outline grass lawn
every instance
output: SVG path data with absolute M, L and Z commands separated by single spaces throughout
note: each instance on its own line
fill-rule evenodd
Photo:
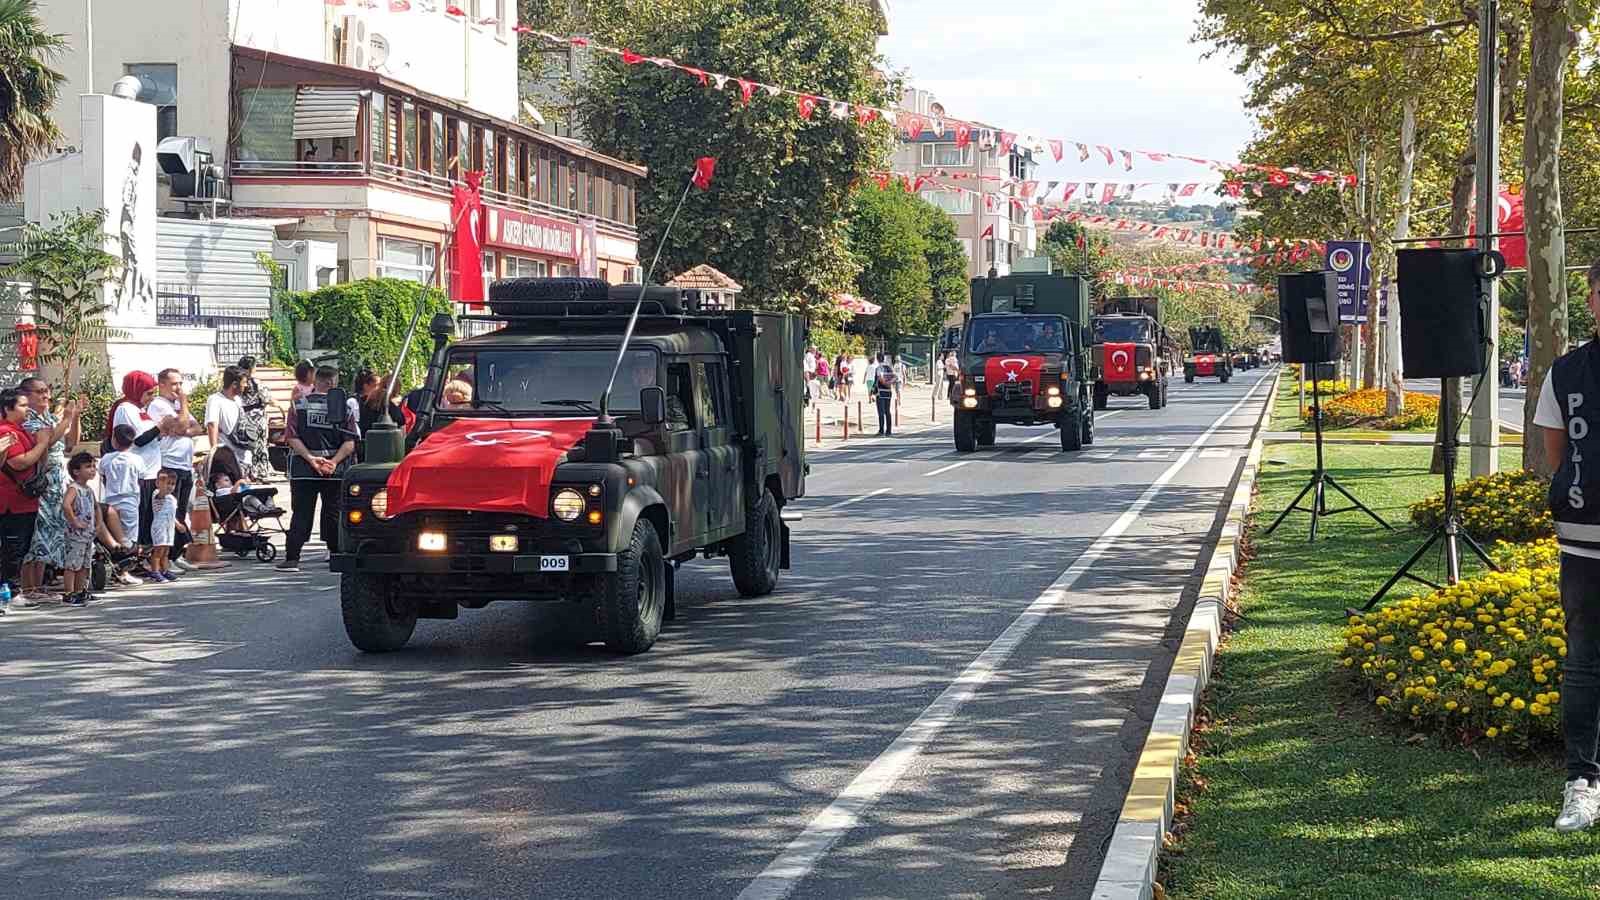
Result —
M 1343 608 L 1361 605 L 1425 537 L 1408 526 L 1407 504 L 1439 489 L 1438 478 L 1426 474 L 1428 447 L 1330 447 L 1329 466 L 1345 486 L 1401 530 L 1389 534 L 1356 512 L 1325 519 L 1318 543 L 1308 546 L 1306 516 L 1297 514 L 1269 538 L 1258 533 L 1304 484 L 1313 451 L 1310 446 L 1268 445 L 1264 458 L 1253 540 L 1255 557 L 1246 568 L 1239 599 L 1244 618 L 1223 649 L 1205 705 L 1211 722 L 1198 737 L 1197 763 L 1179 797 L 1191 812 L 1175 849 L 1163 857 L 1163 881 L 1170 897 L 1251 900 L 1266 898 L 1600 898 L 1600 832 L 1561 837 L 1552 830 L 1564 774 L 1558 748 L 1533 758 L 1509 758 L 1493 747 L 1449 748 L 1432 736 L 1419 740 L 1376 717 L 1334 668 Z M 1521 453 L 1513 447 L 1502 455 L 1505 468 L 1517 466 Z

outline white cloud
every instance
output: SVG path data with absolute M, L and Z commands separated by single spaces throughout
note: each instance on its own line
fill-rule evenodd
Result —
M 879 45 L 894 70 L 905 70 L 910 84 L 931 91 L 953 116 L 984 121 L 1012 131 L 1124 148 L 1170 152 L 1233 161 L 1253 132 L 1253 121 L 1243 106 L 1245 86 L 1225 58 L 1200 59 L 1207 47 L 1191 42 L 1198 7 L 1196 0 L 1073 0 L 1012 6 L 991 11 L 972 0 L 904 0 L 894 5 L 890 33 Z M 1139 157 L 1131 174 L 1097 161 L 1080 165 L 1069 151 L 1068 164 L 1047 166 L 1041 176 L 1046 179 L 1145 178 L 1158 182 L 1200 180 L 1210 171 L 1188 163 L 1156 164 Z

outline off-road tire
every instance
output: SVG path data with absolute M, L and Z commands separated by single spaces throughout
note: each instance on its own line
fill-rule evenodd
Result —
M 975 451 L 977 446 L 977 433 L 975 415 L 968 413 L 957 412 L 954 417 L 953 432 L 956 451 L 964 453 Z
M 666 596 L 666 574 L 661 543 L 655 528 L 648 520 L 640 519 L 635 525 L 628 545 L 619 556 L 617 573 L 598 578 L 595 601 L 596 621 L 600 636 L 610 650 L 625 654 L 638 654 L 649 650 L 659 635 L 665 614 Z
M 994 446 L 996 439 L 996 423 L 991 419 L 985 421 L 977 427 L 977 442 L 979 446 L 987 447 Z
M 489 288 L 489 301 L 538 302 L 586 301 L 606 301 L 610 299 L 610 285 L 602 279 L 570 277 L 564 278 L 528 278 L 503 279 L 495 282 Z
M 1225 371 L 1220 374 L 1220 382 L 1224 384 L 1228 383 L 1231 377 L 1231 373 Z
M 746 511 L 746 531 L 729 542 L 730 568 L 735 585 L 741 596 L 748 598 L 768 595 L 774 591 L 779 581 L 781 557 L 782 527 L 777 500 L 770 490 L 763 490 L 760 498 Z
M 1094 408 L 1097 410 L 1104 410 L 1108 408 L 1109 402 L 1109 390 L 1103 386 L 1097 386 L 1094 390 Z
M 1075 410 L 1070 409 L 1063 413 L 1058 425 L 1061 447 L 1063 451 L 1078 451 L 1083 447 L 1082 436 L 1081 414 Z
M 403 648 L 412 635 L 417 621 L 417 613 L 414 605 L 396 600 L 392 578 L 356 573 L 342 573 L 340 577 L 341 612 L 348 638 L 355 647 L 367 653 L 391 652 Z
M 1158 384 L 1152 383 L 1148 394 L 1149 408 L 1153 410 L 1158 410 L 1162 408 L 1163 404 L 1162 389 Z

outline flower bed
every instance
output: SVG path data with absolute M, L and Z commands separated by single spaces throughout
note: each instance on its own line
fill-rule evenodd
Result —
M 1515 471 L 1474 478 L 1456 486 L 1457 507 L 1466 531 L 1481 542 L 1497 541 L 1525 542 L 1554 535 L 1553 521 L 1547 507 L 1548 482 L 1537 474 L 1525 471 Z M 1441 492 L 1411 506 L 1411 519 L 1418 527 L 1430 530 L 1438 526 L 1443 510 L 1443 496 Z
M 1344 393 L 1323 402 L 1324 427 L 1340 428 L 1358 426 L 1384 430 L 1403 430 L 1419 427 L 1432 427 L 1437 423 L 1439 404 L 1438 396 L 1416 392 L 1404 392 L 1402 412 L 1393 418 L 1386 415 L 1387 393 L 1384 389 L 1363 389 Z M 1308 415 L 1305 424 L 1309 427 L 1313 424 Z
M 1560 659 L 1567 654 L 1556 566 L 1541 566 L 1485 575 L 1424 596 L 1405 599 L 1366 616 L 1351 616 L 1343 633 L 1341 665 L 1364 682 L 1376 706 L 1385 714 L 1437 729 L 1467 742 L 1482 737 L 1521 744 L 1560 737 Z

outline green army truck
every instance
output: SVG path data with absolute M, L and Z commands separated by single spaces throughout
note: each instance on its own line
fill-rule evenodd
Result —
M 804 320 L 782 313 L 701 309 L 694 293 L 652 286 L 618 364 L 639 286 L 613 288 L 593 279 L 508 279 L 490 287 L 490 315 L 467 317 L 500 326 L 480 336 L 449 343 L 456 323 L 439 315 L 430 328 L 436 341 L 425 385 L 406 399 L 415 416 L 397 458 L 372 459 L 352 468 L 342 484 L 341 544 L 330 566 L 339 573 L 344 624 L 354 646 L 369 652 L 395 651 L 408 641 L 419 618 L 448 619 L 495 601 L 542 601 L 560 606 L 572 638 L 631 654 L 648 650 L 674 612 L 674 572 L 695 557 L 727 557 L 734 585 L 743 597 L 769 594 L 790 562 L 790 504 L 804 495 L 806 471 L 802 408 Z M 601 401 L 615 364 L 616 374 L 608 410 Z
M 1049 425 L 1058 429 L 1063 451 L 1076 451 L 1094 441 L 1093 387 L 1098 376 L 1090 362 L 1088 326 L 1090 319 L 1088 283 L 1080 277 L 1031 272 L 974 279 L 971 284 L 972 311 L 963 324 L 959 345 L 960 379 L 951 389 L 955 446 L 962 453 L 994 444 L 997 424 Z

